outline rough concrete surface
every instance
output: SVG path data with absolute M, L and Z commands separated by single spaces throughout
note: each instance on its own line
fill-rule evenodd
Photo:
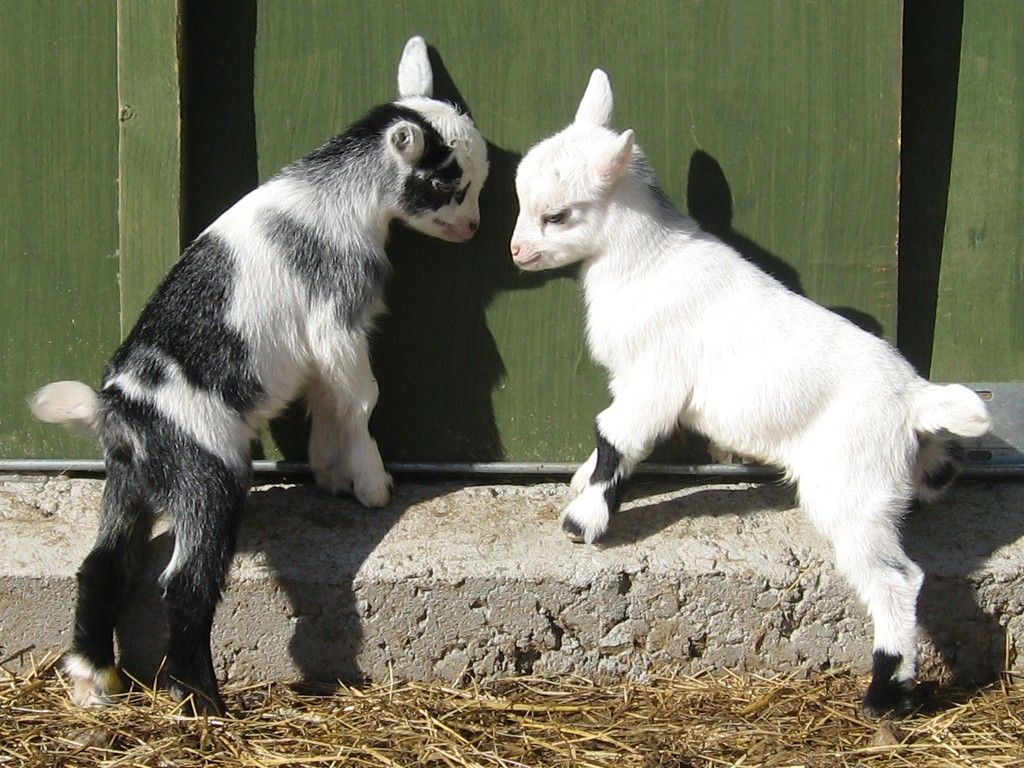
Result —
M 488 679 L 520 673 L 574 673 L 597 678 L 642 677 L 654 671 L 720 669 L 807 673 L 839 664 L 865 671 L 870 654 L 870 622 L 832 566 L 826 545 L 794 507 L 792 491 L 770 484 L 704 482 L 634 485 L 603 546 L 573 545 L 557 527 L 565 485 L 399 484 L 394 501 L 383 511 L 364 511 L 348 498 L 329 498 L 308 485 L 265 485 L 254 489 L 213 636 L 218 674 L 235 682 L 271 679 L 345 680 L 403 678 L 422 680 Z M 907 549 L 928 575 L 919 606 L 927 673 L 941 662 L 968 682 L 983 679 L 1005 666 L 1024 672 L 1024 484 L 982 483 L 957 487 L 941 504 L 911 514 L 904 529 Z M 0 655 L 12 669 L 22 660 L 67 646 L 77 569 L 94 536 L 102 482 L 94 479 L 8 478 L 0 487 Z M 152 675 L 162 654 L 163 629 L 156 578 L 170 554 L 170 536 L 165 530 L 154 537 L 146 572 L 136 589 L 119 633 L 122 657 L 137 675 Z

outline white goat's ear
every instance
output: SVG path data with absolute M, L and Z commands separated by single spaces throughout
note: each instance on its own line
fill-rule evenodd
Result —
M 629 168 L 635 143 L 635 135 L 633 129 L 629 129 L 620 135 L 612 151 L 598 161 L 595 170 L 598 181 L 603 187 L 609 187 L 625 175 Z
M 398 86 L 400 98 L 417 97 L 431 97 L 433 92 L 433 84 L 432 71 L 429 61 L 426 43 L 421 36 L 413 36 L 406 44 L 398 68 Z
M 388 146 L 397 158 L 402 162 L 408 165 L 413 165 L 422 157 L 425 148 L 423 133 L 421 127 L 409 121 L 398 121 L 386 130 L 386 138 Z
M 574 122 L 606 127 L 609 124 L 613 108 L 613 99 L 611 87 L 607 74 L 599 69 L 595 69 L 592 74 L 575 116 Z

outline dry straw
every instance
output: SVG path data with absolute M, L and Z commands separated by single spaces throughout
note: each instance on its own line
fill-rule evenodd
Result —
M 3 672 L 0 682 L 0 766 L 161 766 L 324 766 L 366 767 L 425 766 L 438 768 L 552 766 L 629 768 L 633 766 L 799 766 L 819 768 L 846 766 L 1024 766 L 1024 693 L 1008 675 L 1001 684 L 973 694 L 940 693 L 932 712 L 880 723 L 863 718 L 857 705 L 864 681 L 842 673 L 825 673 L 809 679 L 732 674 L 664 677 L 646 684 L 624 683 L 602 687 L 582 678 L 523 678 L 485 686 L 454 687 L 408 683 L 346 687 L 314 696 L 279 684 L 227 688 L 224 697 L 235 716 L 219 720 L 187 719 L 171 700 L 140 685 L 112 708 L 85 711 L 70 705 L 64 680 L 50 657 L 24 673 Z

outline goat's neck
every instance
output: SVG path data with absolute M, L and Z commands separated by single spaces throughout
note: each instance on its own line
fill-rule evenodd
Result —
M 341 237 L 356 237 L 360 239 L 369 235 L 381 246 L 386 241 L 390 223 L 397 215 L 397 204 L 391 199 L 396 196 L 385 180 L 385 174 L 364 162 L 351 161 L 345 172 L 333 175 L 327 180 L 314 183 L 310 188 L 324 226 L 334 231 Z
M 680 234 L 685 219 L 647 184 L 630 176 L 620 182 L 609 198 L 602 225 L 602 247 L 586 263 L 584 277 L 587 285 L 629 282 L 643 278 L 658 269 L 671 254 L 671 241 Z

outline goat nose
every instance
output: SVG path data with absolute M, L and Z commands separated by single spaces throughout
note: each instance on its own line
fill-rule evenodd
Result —
M 516 243 L 512 243 L 510 247 L 512 257 L 517 257 L 519 253 L 521 249 L 520 244 Z
M 467 225 L 470 232 L 474 232 L 478 229 L 479 225 L 479 221 L 473 220 L 469 221 Z

